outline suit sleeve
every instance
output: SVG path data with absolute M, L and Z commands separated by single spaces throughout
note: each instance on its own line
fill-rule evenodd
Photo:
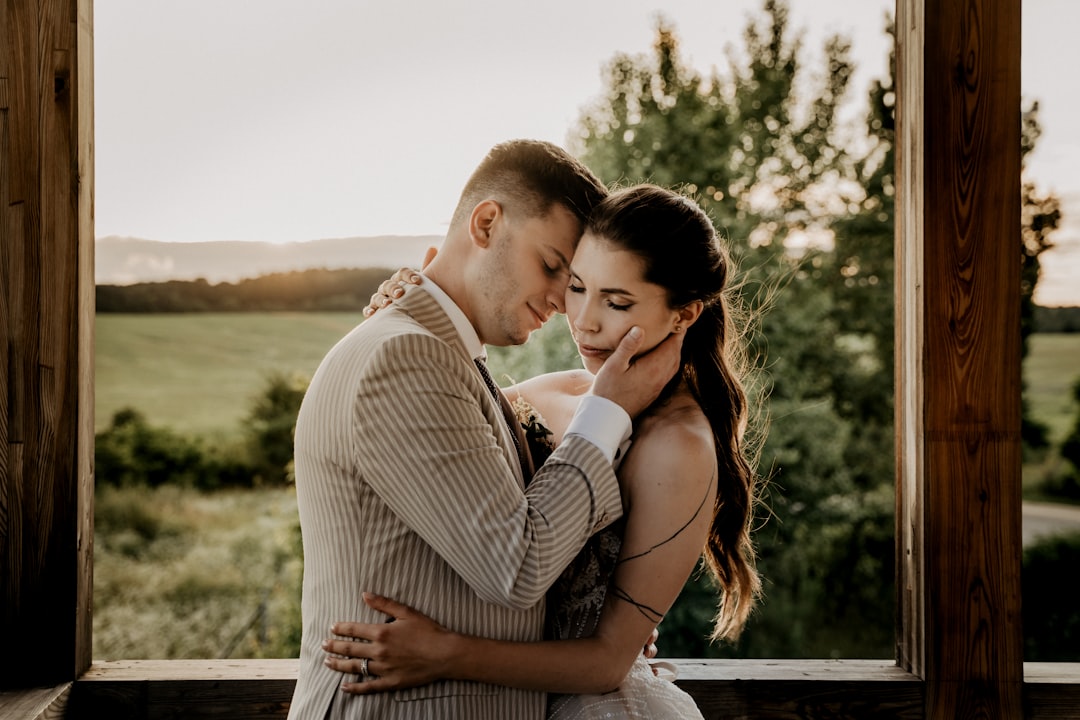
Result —
M 592 533 L 622 516 L 618 484 L 610 463 L 596 446 L 579 436 L 570 436 L 540 468 L 524 493 L 480 401 L 486 391 L 471 364 L 437 338 L 419 334 L 397 336 L 381 347 L 361 383 L 354 410 L 355 425 L 354 450 L 357 465 L 365 480 L 398 517 L 436 551 L 468 583 L 482 600 L 513 608 L 527 608 L 535 605 Z

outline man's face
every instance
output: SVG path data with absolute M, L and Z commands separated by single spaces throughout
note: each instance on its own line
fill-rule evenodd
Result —
M 526 219 L 504 214 L 494 230 L 491 243 L 484 257 L 481 272 L 477 275 L 480 286 L 477 290 L 484 308 L 477 319 L 477 328 L 483 343 L 497 346 L 518 345 L 526 342 L 532 331 L 538 329 L 556 312 L 562 312 L 568 279 L 568 267 L 582 230 L 581 224 L 571 212 L 561 205 L 555 205 L 544 217 Z

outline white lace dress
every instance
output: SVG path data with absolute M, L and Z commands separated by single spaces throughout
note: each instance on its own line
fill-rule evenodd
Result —
M 611 578 L 618 560 L 625 523 L 622 519 L 593 536 L 548 592 L 545 632 L 548 639 L 571 639 L 591 636 L 597 625 Z M 691 697 L 675 685 L 670 673 L 654 674 L 649 662 L 640 655 L 619 688 L 609 693 L 586 695 L 549 695 L 548 720 L 617 720 L 624 719 L 683 720 L 704 719 Z M 514 404 L 514 410 L 523 424 L 536 465 L 540 465 L 551 451 L 551 445 L 544 436 L 542 418 L 520 397 Z

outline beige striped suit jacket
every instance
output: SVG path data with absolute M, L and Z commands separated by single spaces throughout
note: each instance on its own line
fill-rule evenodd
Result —
M 361 601 L 361 591 L 373 591 L 409 604 L 454 630 L 496 638 L 531 640 L 542 637 L 543 594 L 591 533 L 620 517 L 622 508 L 612 466 L 595 446 L 577 436 L 568 436 L 524 491 L 520 467 L 502 412 L 490 394 L 446 313 L 423 287 L 414 287 L 400 300 L 357 327 L 330 351 L 315 374 L 299 413 L 295 438 L 296 485 L 304 548 L 303 627 L 300 673 L 289 715 L 290 720 L 334 718 L 477 718 L 538 720 L 545 715 L 545 694 L 470 682 L 446 681 L 406 691 L 368 696 L 343 695 L 337 688 L 345 677 L 324 667 L 320 644 L 335 620 L 384 621 Z

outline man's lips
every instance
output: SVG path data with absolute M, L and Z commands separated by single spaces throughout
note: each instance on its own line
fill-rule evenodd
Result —
M 539 326 L 543 326 L 547 319 L 545 316 L 535 310 L 532 306 L 528 306 L 529 310 L 534 316 L 537 320 Z

